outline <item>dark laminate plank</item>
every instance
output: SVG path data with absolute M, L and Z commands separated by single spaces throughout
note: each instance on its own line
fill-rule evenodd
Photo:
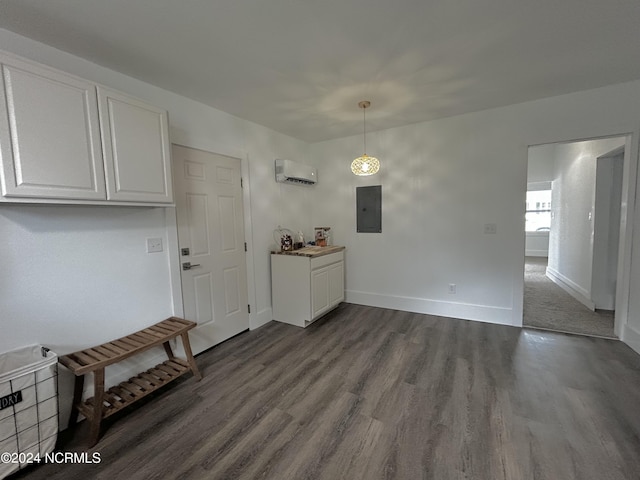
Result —
M 348 446 L 345 441 L 347 433 L 358 421 L 361 402 L 360 398 L 348 392 L 343 392 L 334 398 L 332 404 L 322 409 L 321 413 L 294 437 L 290 443 L 288 450 L 283 456 L 283 460 L 273 470 L 271 478 L 286 478 L 315 479 L 320 478 L 324 470 L 334 455 L 338 454 L 339 450 Z
M 367 479 L 365 472 L 366 468 L 371 461 L 374 450 L 385 430 L 384 422 L 362 415 L 358 415 L 351 426 L 345 432 L 344 439 L 333 455 L 324 464 L 319 478 L 326 480 L 333 480 L 342 478 L 349 479 Z
M 329 371 L 321 370 L 305 390 L 301 390 L 297 389 L 289 394 L 282 396 L 277 408 L 281 408 L 294 417 L 299 424 L 304 425 L 312 423 L 318 415 L 322 414 L 326 408 L 329 408 L 344 389 L 344 378 Z
M 620 342 L 522 329 L 346 304 L 304 329 L 274 322 L 231 339 L 197 357 L 204 378 L 199 382 L 187 376 L 151 395 L 138 406 L 109 418 L 110 427 L 94 451 L 101 452 L 102 464 L 41 465 L 18 474 L 15 478 L 52 479 L 120 478 L 137 479 L 254 479 L 277 480 L 320 479 L 412 480 L 416 479 L 541 480 L 619 480 L 637 478 L 640 471 L 640 357 Z M 60 436 L 59 449 L 81 451 L 87 421 Z
M 246 436 L 239 441 L 224 458 L 212 465 L 203 465 L 207 472 L 207 478 L 233 479 L 252 478 L 268 478 L 273 466 L 281 461 L 283 455 L 292 440 L 302 427 L 290 417 L 277 409 L 273 409 L 264 417 L 256 422 L 251 435 Z

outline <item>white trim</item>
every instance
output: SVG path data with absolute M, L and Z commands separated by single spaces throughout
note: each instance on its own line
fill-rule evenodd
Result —
M 527 256 L 534 257 L 548 257 L 548 250 L 537 250 L 529 249 L 525 251 L 525 255 Z
M 632 327 L 627 324 L 624 329 L 624 334 L 620 339 L 636 352 L 640 354 L 640 333 Z
M 180 141 L 172 141 L 172 144 L 184 147 L 224 156 L 231 157 L 240 160 L 246 159 L 248 156 L 247 152 L 240 149 L 220 144 L 212 145 L 207 142 L 200 142 L 195 139 L 191 139 L 184 142 Z
M 517 158 L 521 158 L 525 160 L 519 163 L 520 174 L 518 178 L 520 179 L 521 203 L 521 211 L 519 231 L 520 241 L 511 271 L 512 297 L 511 305 L 512 305 L 510 325 L 521 327 L 523 324 L 524 300 L 524 284 L 525 262 L 526 240 L 526 221 L 525 217 L 528 168 L 528 156 L 529 148 L 527 144 L 518 144 L 517 148 L 518 152 Z
M 182 293 L 179 247 L 176 208 L 172 207 L 170 208 L 165 208 L 165 222 L 167 234 L 167 246 L 169 266 L 170 282 L 172 295 L 173 315 L 180 317 L 184 317 L 184 307 Z
M 513 325 L 513 309 L 493 306 L 444 301 L 412 297 L 389 295 L 347 290 L 345 302 L 350 303 L 432 315 L 504 325 Z
M 616 148 L 604 154 L 599 156 L 596 158 L 597 160 L 602 159 L 604 159 L 618 156 L 619 155 L 624 153 L 626 148 L 626 144 Z
M 538 182 L 528 182 L 527 185 L 527 191 L 540 191 L 551 190 L 552 186 L 552 181 L 542 181 Z
M 273 320 L 273 315 L 271 307 L 267 307 L 258 312 L 255 316 L 254 320 L 250 326 L 250 329 L 253 330 L 258 328 Z
M 590 293 L 585 289 L 574 282 L 551 267 L 547 267 L 546 272 L 546 276 L 552 281 L 577 300 L 588 308 L 593 311 L 595 310 L 595 305 L 590 298 Z
M 254 244 L 251 212 L 252 210 L 252 204 L 249 159 L 246 153 L 241 159 L 241 173 L 243 181 L 243 211 L 245 238 L 247 246 L 246 259 L 248 298 L 251 311 L 249 314 L 249 329 L 255 329 L 262 325 L 260 318 L 260 312 L 256 312 L 257 308 L 255 274 L 255 265 Z
M 625 144 L 623 175 L 620 236 L 616 294 L 615 304 L 614 333 L 621 338 L 628 329 L 629 309 L 629 301 L 631 293 L 631 282 L 630 278 L 631 270 L 633 229 L 634 225 L 635 212 L 636 183 L 639 151 L 638 144 L 638 129 L 633 134 L 628 134 Z

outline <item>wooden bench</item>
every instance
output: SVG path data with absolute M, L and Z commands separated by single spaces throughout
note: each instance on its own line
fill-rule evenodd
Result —
M 85 416 L 90 424 L 89 447 L 95 446 L 99 438 L 101 421 L 181 376 L 191 370 L 198 381 L 202 378 L 192 354 L 188 335 L 188 331 L 196 326 L 196 323 L 176 317 L 171 317 L 152 326 L 122 338 L 91 348 L 60 357 L 58 361 L 76 375 L 71 415 L 69 421 L 69 427 L 76 424 L 79 412 Z M 164 346 L 168 360 L 106 391 L 104 386 L 105 368 L 160 344 Z M 94 373 L 94 397 L 81 401 L 84 387 L 84 376 L 88 373 Z M 174 357 L 169 341 L 180 335 L 187 360 Z

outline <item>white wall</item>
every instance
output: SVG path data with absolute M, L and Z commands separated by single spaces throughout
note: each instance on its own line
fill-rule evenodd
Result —
M 179 291 L 171 281 L 179 276 L 178 259 L 170 259 L 168 252 L 146 254 L 146 237 L 162 237 L 166 246 L 176 239 L 172 208 L 16 206 L 1 205 L 0 210 L 0 236 L 3 246 L 0 252 L 0 288 L 1 322 L 0 352 L 32 343 L 43 343 L 60 355 L 122 336 L 174 314 L 172 295 Z M 243 159 L 248 182 L 252 224 L 247 237 L 250 248 L 250 262 L 254 275 L 250 287 L 253 328 L 271 319 L 269 250 L 273 242 L 272 231 L 279 224 L 311 234 L 312 226 L 307 215 L 311 207 L 313 188 L 302 188 L 274 183 L 274 158 L 293 158 L 304 162 L 308 148 L 305 143 L 237 118 L 199 103 L 107 69 L 0 28 L 0 49 L 4 50 L 114 88 L 168 110 L 172 142 L 237 157 Z M 107 370 L 107 384 L 128 376 L 142 363 L 149 367 L 157 359 L 141 356 L 124 365 Z M 68 407 L 64 403 L 60 411 L 66 413 Z
M 495 123 L 477 120 L 474 114 L 373 133 L 368 136 L 368 152 L 381 159 L 381 173 L 375 176 L 359 178 L 349 173 L 350 160 L 360 154 L 361 136 L 320 143 L 312 146 L 315 158 L 322 159 L 321 173 L 330 180 L 318 183 L 318 192 L 323 200 L 314 204 L 314 223 L 333 226 L 335 243 L 346 245 L 346 284 L 348 301 L 455 317 L 517 325 L 513 310 L 513 286 L 517 271 L 522 269 L 524 250 L 523 219 L 526 178 L 526 145 L 509 145 L 510 158 L 525 157 L 525 162 L 504 161 L 499 153 L 503 147 L 502 137 L 510 134 L 495 128 Z M 382 184 L 382 234 L 355 233 L 355 186 Z M 483 234 L 485 223 L 497 223 L 497 235 Z M 449 283 L 457 283 L 457 293 L 453 295 L 447 293 Z M 484 114 L 490 117 L 498 112 Z
M 483 321 L 520 325 L 522 321 L 524 234 L 524 202 L 527 179 L 527 147 L 531 145 L 633 132 L 632 161 L 626 168 L 635 186 L 640 104 L 640 82 L 634 82 L 368 134 L 368 152 L 381 160 L 381 173 L 374 177 L 357 178 L 348 171 L 351 159 L 360 154 L 361 136 L 352 137 L 315 144 L 310 147 L 321 174 L 330 181 L 319 182 L 318 192 L 322 200 L 314 203 L 313 223 L 333 226 L 336 242 L 346 244 L 346 284 L 348 301 Z M 356 234 L 355 229 L 355 186 L 381 183 L 383 192 L 383 232 L 379 234 Z M 497 235 L 483 234 L 486 223 L 497 223 Z M 640 305 L 630 313 L 635 326 L 640 326 L 640 309 Z M 448 283 L 457 283 L 457 294 L 447 292 Z M 636 261 L 632 272 L 639 278 L 640 262 Z
M 611 156 L 597 158 L 594 211 L 593 262 L 591 297 L 597 309 L 614 310 L 615 306 L 620 223 L 624 152 Z
M 625 144 L 624 137 L 559 144 L 555 146 L 554 179 L 552 193 L 552 219 L 549 249 L 548 275 L 577 299 L 591 309 L 596 308 L 592 298 L 593 253 L 595 196 L 597 157 Z
M 528 151 L 527 180 L 527 184 L 534 184 L 541 183 L 545 184 L 553 180 L 554 172 L 555 144 L 547 144 L 545 145 L 538 145 L 530 147 Z M 528 190 L 541 189 L 547 188 L 536 188 L 534 186 Z
M 66 353 L 108 340 L 116 332 L 120 336 L 131 330 L 131 324 L 149 324 L 173 313 L 167 254 L 145 254 L 146 237 L 160 237 L 167 245 L 167 234 L 164 224 L 165 208 L 140 208 L 29 206 L 13 206 L 1 205 L 0 210 L 0 231 L 2 235 L 0 290 L 2 309 L 3 333 L 0 337 L 0 352 L 34 343 L 46 344 L 57 353 Z

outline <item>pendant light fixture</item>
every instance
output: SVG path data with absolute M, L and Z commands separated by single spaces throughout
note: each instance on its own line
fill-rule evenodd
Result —
M 351 164 L 351 169 L 354 174 L 360 176 L 366 176 L 375 174 L 379 171 L 380 163 L 378 159 L 367 155 L 366 152 L 366 109 L 371 106 L 369 101 L 362 101 L 357 104 L 363 111 L 363 149 L 365 153 L 361 156 L 353 160 Z

